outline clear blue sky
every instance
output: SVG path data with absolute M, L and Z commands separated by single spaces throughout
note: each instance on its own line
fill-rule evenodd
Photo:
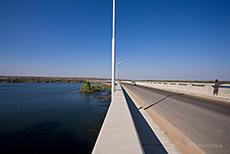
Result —
M 221 80 L 230 80 L 230 0 L 117 0 L 116 33 L 116 41 L 117 61 L 121 61 L 124 63 L 119 66 L 119 75 L 122 78 L 133 79 L 155 79 L 200 80 L 213 80 L 217 78 Z M 111 77 L 111 54 L 112 10 L 112 0 L 0 0 L 0 75 L 12 75 L 82 77 L 96 77 L 107 78 Z

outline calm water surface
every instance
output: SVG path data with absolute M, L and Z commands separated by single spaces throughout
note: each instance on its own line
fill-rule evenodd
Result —
M 99 99 L 95 97 L 98 95 L 106 95 L 110 91 L 94 93 L 81 93 L 76 90 L 84 84 L 78 83 L 0 83 L 0 153 L 21 153 L 25 154 L 29 153 L 54 154 L 60 153 L 64 154 L 91 153 L 93 146 L 95 142 L 109 105 L 110 99 Z

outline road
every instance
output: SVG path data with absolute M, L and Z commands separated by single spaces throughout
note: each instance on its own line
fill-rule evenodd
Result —
M 169 122 L 168 126 L 163 126 L 165 125 L 159 123 L 164 120 L 159 120 L 158 124 L 163 127 L 162 129 L 166 132 L 169 137 L 178 147 L 183 153 L 187 152 L 183 149 L 185 144 L 185 140 L 177 137 L 180 136 L 186 138 L 190 141 L 192 141 L 185 145 L 189 148 L 197 147 L 201 149 L 204 153 L 222 154 L 226 154 L 230 152 L 230 103 L 214 100 L 183 94 L 155 89 L 146 87 L 138 86 L 133 86 L 129 84 L 122 84 L 126 89 L 132 93 L 141 105 L 147 112 L 151 114 L 151 111 L 155 112 L 161 116 L 165 121 Z M 156 117 L 152 116 L 153 120 L 154 118 Z M 190 151 L 189 153 L 194 153 Z

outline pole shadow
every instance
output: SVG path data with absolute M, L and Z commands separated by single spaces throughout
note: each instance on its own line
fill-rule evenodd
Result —
M 147 154 L 155 154 L 153 153 L 160 154 L 167 154 L 167 152 L 163 146 L 158 139 L 153 131 L 144 118 L 139 111 L 139 109 L 137 108 L 132 100 L 123 88 L 124 87 L 122 87 L 124 94 L 125 97 L 132 117 L 141 143 L 144 151 Z
M 171 94 L 169 95 L 154 103 L 144 108 L 144 110 L 146 110 L 151 107 L 161 102 L 169 97 L 173 96 L 174 95 L 185 95 L 183 94 Z

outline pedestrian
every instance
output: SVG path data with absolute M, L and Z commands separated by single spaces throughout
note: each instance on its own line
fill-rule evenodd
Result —
M 218 95 L 219 87 L 221 83 L 220 80 L 219 82 L 217 78 L 215 81 L 215 85 L 213 86 L 214 88 L 213 95 L 216 95 L 214 94 Z

